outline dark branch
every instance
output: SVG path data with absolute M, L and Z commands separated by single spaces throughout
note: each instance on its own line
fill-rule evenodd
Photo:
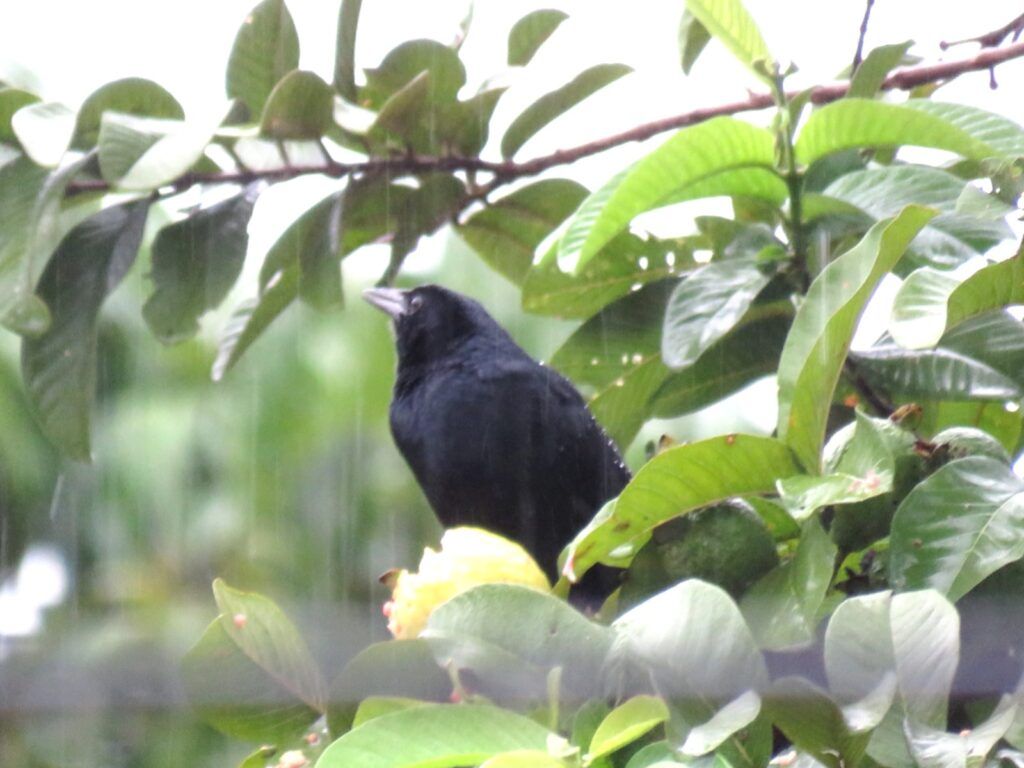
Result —
M 745 100 L 701 108 L 644 124 L 604 138 L 522 162 L 486 160 L 458 155 L 436 156 L 404 155 L 371 159 L 355 163 L 325 162 L 321 164 L 285 167 L 259 171 L 244 169 L 226 172 L 185 174 L 167 186 L 165 194 L 184 190 L 195 184 L 250 183 L 258 180 L 281 181 L 305 175 L 316 174 L 337 178 L 366 173 L 386 173 L 392 175 L 413 175 L 441 171 L 460 171 L 492 174 L 493 178 L 487 185 L 488 192 L 514 180 L 536 175 L 555 167 L 566 165 L 624 144 L 648 139 L 662 133 L 703 122 L 715 117 L 765 109 L 774 106 L 775 101 L 770 93 L 753 93 Z M 970 72 L 990 69 L 998 64 L 1024 56 L 1024 41 L 1003 47 L 984 49 L 972 57 L 946 62 L 902 68 L 894 71 L 882 84 L 882 90 L 909 90 L 922 84 L 945 81 Z M 850 86 L 848 81 L 815 86 L 810 91 L 810 101 L 818 105 L 835 101 L 846 95 Z M 69 185 L 68 194 L 113 189 L 105 180 L 79 180 Z M 799 94 L 792 92 L 787 98 L 794 98 Z
M 896 411 L 896 406 L 886 395 L 878 391 L 863 375 L 854 361 L 848 357 L 844 363 L 844 373 L 856 391 L 860 399 L 865 403 L 879 416 L 890 418 Z
M 871 14 L 875 0 L 867 0 L 865 10 L 859 30 L 858 42 L 852 64 L 851 71 L 851 76 L 856 73 L 862 62 L 863 56 L 864 45 Z

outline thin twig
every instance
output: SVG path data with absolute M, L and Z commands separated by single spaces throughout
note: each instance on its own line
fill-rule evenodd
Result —
M 246 169 L 225 172 L 184 174 L 166 187 L 168 194 L 186 189 L 195 184 L 248 183 L 257 180 L 280 181 L 311 174 L 340 178 L 363 173 L 385 173 L 393 175 L 414 175 L 432 172 L 472 171 L 493 174 L 494 178 L 488 186 L 489 191 L 515 180 L 536 175 L 555 167 L 566 165 L 624 144 L 646 140 L 662 133 L 700 123 L 716 117 L 770 108 L 776 103 L 770 93 L 754 93 L 744 100 L 700 108 L 637 126 L 625 131 L 574 147 L 560 150 L 522 162 L 485 160 L 480 158 L 455 155 L 437 156 L 403 155 L 372 159 L 354 163 L 326 162 L 322 164 L 300 165 L 258 171 Z M 919 85 L 947 80 L 969 72 L 989 69 L 1000 63 L 1024 56 L 1024 41 L 1003 47 L 987 48 L 968 58 L 898 69 L 888 76 L 881 86 L 882 90 L 909 90 Z M 814 87 L 810 91 L 810 102 L 820 105 L 838 100 L 847 94 L 850 84 L 844 81 Z M 111 190 L 113 186 L 103 179 L 74 181 L 68 186 L 68 194 Z M 794 91 L 786 98 L 795 98 L 799 93 Z
M 858 42 L 853 60 L 850 74 L 853 75 L 861 65 L 863 58 L 864 45 L 871 14 L 875 0 L 867 0 L 864 13 L 859 30 Z
M 946 50 L 951 47 L 968 43 L 978 43 L 986 49 L 1000 45 L 1010 35 L 1015 42 L 1024 30 L 1024 13 L 1009 22 L 997 29 L 979 36 L 948 42 L 943 40 L 939 45 L 942 50 Z

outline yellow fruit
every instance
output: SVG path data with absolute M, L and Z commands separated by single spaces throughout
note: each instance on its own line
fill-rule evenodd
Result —
M 440 551 L 425 548 L 418 572 L 399 571 L 388 579 L 393 589 L 391 600 L 384 604 L 384 613 L 388 618 L 388 629 L 398 639 L 415 638 L 422 632 L 432 611 L 450 598 L 477 585 L 488 583 L 506 583 L 523 585 L 542 591 L 551 591 L 548 579 L 534 560 L 520 545 L 493 533 L 478 528 L 462 527 L 447 530 L 442 537 Z

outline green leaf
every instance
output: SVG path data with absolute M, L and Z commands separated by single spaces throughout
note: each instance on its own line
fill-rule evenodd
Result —
M 635 235 L 623 231 L 602 248 L 600 258 L 593 259 L 576 274 L 567 274 L 559 268 L 553 247 L 526 275 L 522 288 L 523 309 L 531 312 L 562 317 L 588 318 L 617 299 L 622 298 L 648 284 L 667 278 L 696 266 L 692 256 L 693 250 L 684 239 L 663 241 L 652 239 L 643 240 Z
M 461 672 L 469 671 L 474 686 L 480 686 L 485 694 L 502 698 L 514 692 L 516 701 L 542 699 L 547 695 L 546 682 L 548 671 L 561 667 L 560 684 L 564 694 L 574 701 L 602 694 L 602 671 L 612 640 L 609 630 L 589 621 L 564 601 L 551 595 L 517 585 L 487 584 L 461 593 L 435 609 L 422 636 L 427 639 L 442 666 Z
M 654 728 L 668 720 L 669 712 L 665 703 L 658 696 L 640 695 L 629 699 L 609 713 L 600 724 L 590 743 L 586 760 L 592 760 L 610 754 L 635 741 Z
M 845 599 L 837 608 L 830 619 L 825 633 L 823 654 L 829 689 L 839 702 L 847 705 L 862 701 L 871 696 L 896 669 L 890 625 L 891 592 L 879 592 Z
M 842 451 L 837 460 L 829 463 L 827 474 L 814 476 L 802 475 L 778 480 L 778 487 L 784 506 L 796 520 L 802 520 L 821 507 L 856 502 L 885 494 L 892 490 L 896 468 L 895 456 L 882 430 L 898 429 L 887 420 L 875 420 L 858 412 L 852 436 L 844 431 L 837 432 L 824 451 L 826 456 Z M 907 433 L 907 438 L 913 445 L 913 438 Z
M 99 135 L 99 160 L 101 172 L 105 180 L 124 190 L 145 190 L 154 189 L 177 179 L 189 170 L 200 159 L 222 121 L 223 115 L 217 114 L 192 122 L 169 121 L 134 117 L 108 112 L 103 115 Z
M 980 268 L 965 279 L 955 273 L 925 268 L 917 270 L 904 281 L 895 297 L 889 330 L 895 340 L 900 346 L 910 349 L 922 349 L 935 346 L 947 330 L 976 315 L 1012 304 L 1024 303 L 1024 245 L 1013 258 Z
M 241 271 L 248 243 L 247 226 L 256 200 L 256 190 L 251 188 L 233 197 L 196 212 L 184 220 L 167 226 L 158 233 L 152 248 L 152 278 L 155 290 L 143 306 L 143 314 L 153 333 L 164 343 L 177 343 L 194 335 L 199 328 L 198 319 L 203 313 L 219 305 L 234 284 Z
M 759 694 L 752 690 L 741 694 L 732 701 L 724 705 L 707 721 L 690 729 L 680 751 L 683 755 L 698 756 L 706 754 L 717 748 L 733 734 L 751 725 L 762 711 L 762 701 Z
M 437 115 L 439 122 L 438 131 L 443 143 L 449 144 L 455 151 L 468 156 L 477 156 L 488 141 L 491 118 L 499 100 L 507 88 L 484 88 L 468 100 L 458 102 Z
M 873 347 L 853 355 L 859 370 L 885 385 L 890 391 L 922 398 L 941 398 L 949 400 L 1000 399 L 1015 398 L 1024 373 L 1024 328 L 1015 317 L 1002 309 L 995 309 L 970 318 L 943 334 L 933 349 L 905 349 L 894 344 L 888 335 Z
M 848 725 L 838 704 L 824 691 L 805 678 L 797 677 L 784 677 L 774 682 L 766 699 L 766 707 L 773 722 L 797 748 L 814 756 L 820 763 L 837 768 L 848 765 L 857 765 L 864 753 L 870 736 L 869 732 L 855 733 Z
M 620 546 L 640 537 L 660 524 L 674 517 L 730 497 L 773 492 L 776 479 L 793 475 L 798 471 L 791 452 L 783 443 L 774 439 L 747 435 L 727 435 L 669 448 L 644 465 L 622 492 L 607 519 L 593 521 L 570 543 L 565 572 L 572 579 L 578 579 L 592 565 Z
M 47 306 L 34 295 L 33 289 L 52 250 L 57 247 L 63 229 L 61 215 L 64 193 L 70 181 L 92 161 L 92 156 L 84 156 L 48 173 L 23 156 L 0 168 L 0 322 L 17 333 L 32 335 L 43 333 L 51 323 Z
M 832 153 L 846 149 L 862 147 L 895 147 L 908 145 L 947 150 L 969 159 L 981 159 L 998 155 L 998 151 L 988 143 L 939 116 L 931 114 L 923 109 L 865 99 L 847 98 L 819 108 L 810 116 L 800 132 L 794 147 L 797 161 L 806 166 Z
M 907 107 L 941 119 L 985 144 L 988 149 L 986 155 L 1011 159 L 1024 156 L 1024 127 L 1006 117 L 964 104 L 945 103 L 925 98 L 911 100 L 906 103 Z
M 873 98 L 878 92 L 889 72 L 900 64 L 913 42 L 907 41 L 900 43 L 880 46 L 870 51 L 857 68 L 852 77 L 847 97 L 860 98 Z
M 299 63 L 299 42 L 293 20 L 284 0 L 263 0 L 250 12 L 237 33 L 229 57 L 226 75 L 227 96 L 243 101 L 253 118 L 261 114 L 273 88 L 287 73 L 297 68 Z
M 697 410 L 728 396 L 757 379 L 774 372 L 792 321 L 792 307 L 782 303 L 775 303 L 761 315 L 742 321 L 731 331 L 705 351 L 698 360 L 685 370 L 668 375 L 652 396 L 651 415 L 660 418 L 670 418 Z
M 761 268 L 754 260 L 736 260 L 714 262 L 694 271 L 678 284 L 668 302 L 665 312 L 661 346 L 662 358 L 666 365 L 675 370 L 684 369 L 694 364 L 702 354 L 734 328 L 773 276 L 770 272 Z
M 830 264 L 816 278 L 797 312 L 779 362 L 779 401 L 778 434 L 795 452 L 804 466 L 812 473 L 820 472 L 820 455 L 830 403 L 859 317 L 879 281 L 893 267 L 915 235 L 935 213 L 929 209 L 909 205 L 896 217 L 874 225 L 859 243 Z
M 949 693 L 958 661 L 960 624 L 956 608 L 944 597 L 933 589 L 893 595 L 890 612 L 890 626 L 899 690 L 903 708 L 908 717 L 920 723 L 939 728 L 945 727 Z
M 956 266 L 976 253 L 982 253 L 1011 235 L 1004 218 L 1011 210 L 1007 207 L 992 211 L 983 218 L 961 213 L 961 199 L 970 191 L 982 194 L 962 179 L 942 170 L 920 166 L 891 166 L 857 171 L 843 175 L 824 190 L 824 195 L 851 205 L 867 216 L 876 220 L 897 214 L 903 206 L 913 203 L 930 206 L 940 212 L 915 239 L 910 248 L 915 262 L 941 266 Z
M 537 247 L 573 211 L 586 195 L 586 189 L 574 181 L 562 179 L 547 179 L 523 187 L 492 203 L 457 226 L 455 230 L 466 242 L 490 267 L 518 285 L 527 280 Z M 523 299 L 525 305 L 527 294 L 524 287 Z
M 11 128 L 28 156 L 38 165 L 52 169 L 58 165 L 70 145 L 75 128 L 75 112 L 61 103 L 50 102 L 29 103 L 14 113 L 10 121 Z
M 632 71 L 631 67 L 621 64 L 599 64 L 585 70 L 568 83 L 543 95 L 513 120 L 502 137 L 501 148 L 502 156 L 507 159 L 512 158 L 523 145 L 539 131 L 555 119 L 602 88 Z
M 811 643 L 818 624 L 820 610 L 832 577 L 837 550 L 817 520 L 812 518 L 804 523 L 800 540 L 794 557 L 767 574 L 747 591 L 741 602 L 741 610 L 760 648 L 776 650 L 801 646 Z
M 347 101 L 354 103 L 359 99 L 355 79 L 355 52 L 357 32 L 362 0 L 342 0 L 339 12 L 335 49 L 334 88 Z
M 697 59 L 711 38 L 707 28 L 702 24 L 688 11 L 684 11 L 681 18 L 678 34 L 678 40 L 682 72 L 689 75 Z
M 568 16 L 562 11 L 550 9 L 541 9 L 528 14 L 517 21 L 510 31 L 508 41 L 508 52 L 507 61 L 509 66 L 526 66 L 541 46 Z
M 904 499 L 893 520 L 889 554 L 889 582 L 899 589 L 934 588 L 955 601 L 1000 567 L 1024 557 L 1024 537 L 1019 533 L 1024 523 L 1024 485 L 1003 462 L 981 456 L 972 456 L 950 462 L 921 483 Z
M 459 91 L 466 83 L 465 67 L 454 50 L 434 40 L 414 40 L 403 43 L 388 53 L 378 68 L 366 70 L 367 85 L 360 90 L 360 103 L 372 109 L 380 110 L 388 99 L 411 83 L 413 79 L 425 72 L 429 74 L 428 78 L 430 85 L 428 100 L 429 104 L 449 105 L 455 102 Z
M 444 768 L 478 764 L 500 753 L 518 750 L 545 751 L 550 732 L 527 717 L 491 706 L 490 705 L 430 705 L 401 711 L 374 719 L 342 736 L 327 748 L 316 763 L 316 768 L 398 768 L 415 765 Z M 410 738 L 410 734 L 429 734 L 430 738 Z
M 327 132 L 333 121 L 333 93 L 331 87 L 315 73 L 303 70 L 292 70 L 276 84 L 266 100 L 261 119 L 261 134 L 282 140 L 318 139 Z
M 228 321 L 218 342 L 216 357 L 211 370 L 211 379 L 218 381 L 235 365 L 244 353 L 259 337 L 263 332 L 298 296 L 300 277 L 299 269 L 293 266 L 280 271 L 272 283 L 256 298 L 245 301 L 237 307 Z
M 25 338 L 22 344 L 22 373 L 31 403 L 46 436 L 66 455 L 78 461 L 90 461 L 89 425 L 96 383 L 96 321 L 103 302 L 116 287 L 135 261 L 148 212 L 148 200 L 107 208 L 79 225 L 67 235 L 49 261 L 36 289 L 38 295 L 49 307 L 51 323 L 44 335 Z
M 151 80 L 140 78 L 126 78 L 108 83 L 94 91 L 84 102 L 78 112 L 72 146 L 80 149 L 94 147 L 97 143 L 104 113 L 113 112 L 143 117 L 161 118 L 173 120 L 184 120 L 184 112 L 179 102 L 164 88 Z
M 214 582 L 214 594 L 221 613 L 182 661 L 186 693 L 205 721 L 227 734 L 242 739 L 278 743 L 302 733 L 324 710 L 324 692 L 317 668 L 299 631 L 273 602 L 261 595 L 234 590 L 219 579 Z
M 755 65 L 759 62 L 771 63 L 773 58 L 755 22 L 739 0 L 686 0 L 686 10 L 695 17 L 711 36 L 721 41 L 738 60 L 760 77 L 766 77 Z
M 635 216 L 653 208 L 688 199 L 720 195 L 753 195 L 778 205 L 787 197 L 785 183 L 771 172 L 774 164 L 774 140 L 770 132 L 729 117 L 720 117 L 683 129 L 629 169 L 617 175 L 583 202 L 559 242 L 558 263 L 563 270 L 580 272 L 613 237 L 626 228 Z
M 409 699 L 431 702 L 448 702 L 452 689 L 452 682 L 448 674 L 437 665 L 428 642 L 422 639 L 390 640 L 370 645 L 350 660 L 340 674 L 331 684 L 328 696 L 327 720 L 331 732 L 336 735 L 349 730 L 361 701 L 373 696 Z
M 5 87 L 0 87 L 0 142 L 15 143 L 18 139 L 11 125 L 14 114 L 23 107 L 40 101 L 39 97 L 29 92 L 17 88 Z
M 698 580 L 688 580 L 658 594 L 618 618 L 612 625 L 621 642 L 617 648 L 642 662 L 648 668 L 655 687 L 679 709 L 688 724 L 708 724 L 743 695 L 763 689 L 769 680 L 765 663 L 735 603 L 722 589 Z M 745 700 L 754 706 L 740 706 L 745 718 L 728 718 L 736 727 L 732 733 L 718 734 L 724 743 L 737 730 L 750 724 L 761 708 L 756 695 Z

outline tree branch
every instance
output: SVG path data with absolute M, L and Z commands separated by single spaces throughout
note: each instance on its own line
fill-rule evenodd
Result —
M 939 45 L 942 50 L 946 50 L 951 47 L 967 43 L 978 42 L 982 47 L 991 48 L 999 45 L 1010 35 L 1016 41 L 1024 30 L 1024 14 L 1021 15 L 999 28 L 983 35 L 950 42 L 942 41 Z
M 651 122 L 578 146 L 560 150 L 522 162 L 485 160 L 480 158 L 456 155 L 436 156 L 405 155 L 371 159 L 354 163 L 325 162 L 318 164 L 284 167 L 261 171 L 246 169 L 226 172 L 185 174 L 167 186 L 165 194 L 184 190 L 195 184 L 245 184 L 260 180 L 281 181 L 305 175 L 316 174 L 337 178 L 367 173 L 385 173 L 393 175 L 412 175 L 441 171 L 489 172 L 494 178 L 487 184 L 488 192 L 515 180 L 537 175 L 552 168 L 569 164 L 618 146 L 651 138 L 659 134 L 703 122 L 715 117 L 765 109 L 775 105 L 771 93 L 752 93 L 747 99 L 693 110 Z M 898 69 L 888 76 L 881 86 L 883 90 L 908 90 L 920 85 L 948 80 L 970 72 L 990 69 L 998 64 L 1024 56 L 1024 41 L 1002 47 L 987 48 L 968 58 Z M 847 94 L 851 83 L 844 81 L 815 86 L 810 89 L 810 102 L 820 105 L 838 100 Z M 114 186 L 103 180 L 78 180 L 69 185 L 68 194 L 113 190 Z M 786 97 L 795 98 L 799 92 L 791 92 Z

